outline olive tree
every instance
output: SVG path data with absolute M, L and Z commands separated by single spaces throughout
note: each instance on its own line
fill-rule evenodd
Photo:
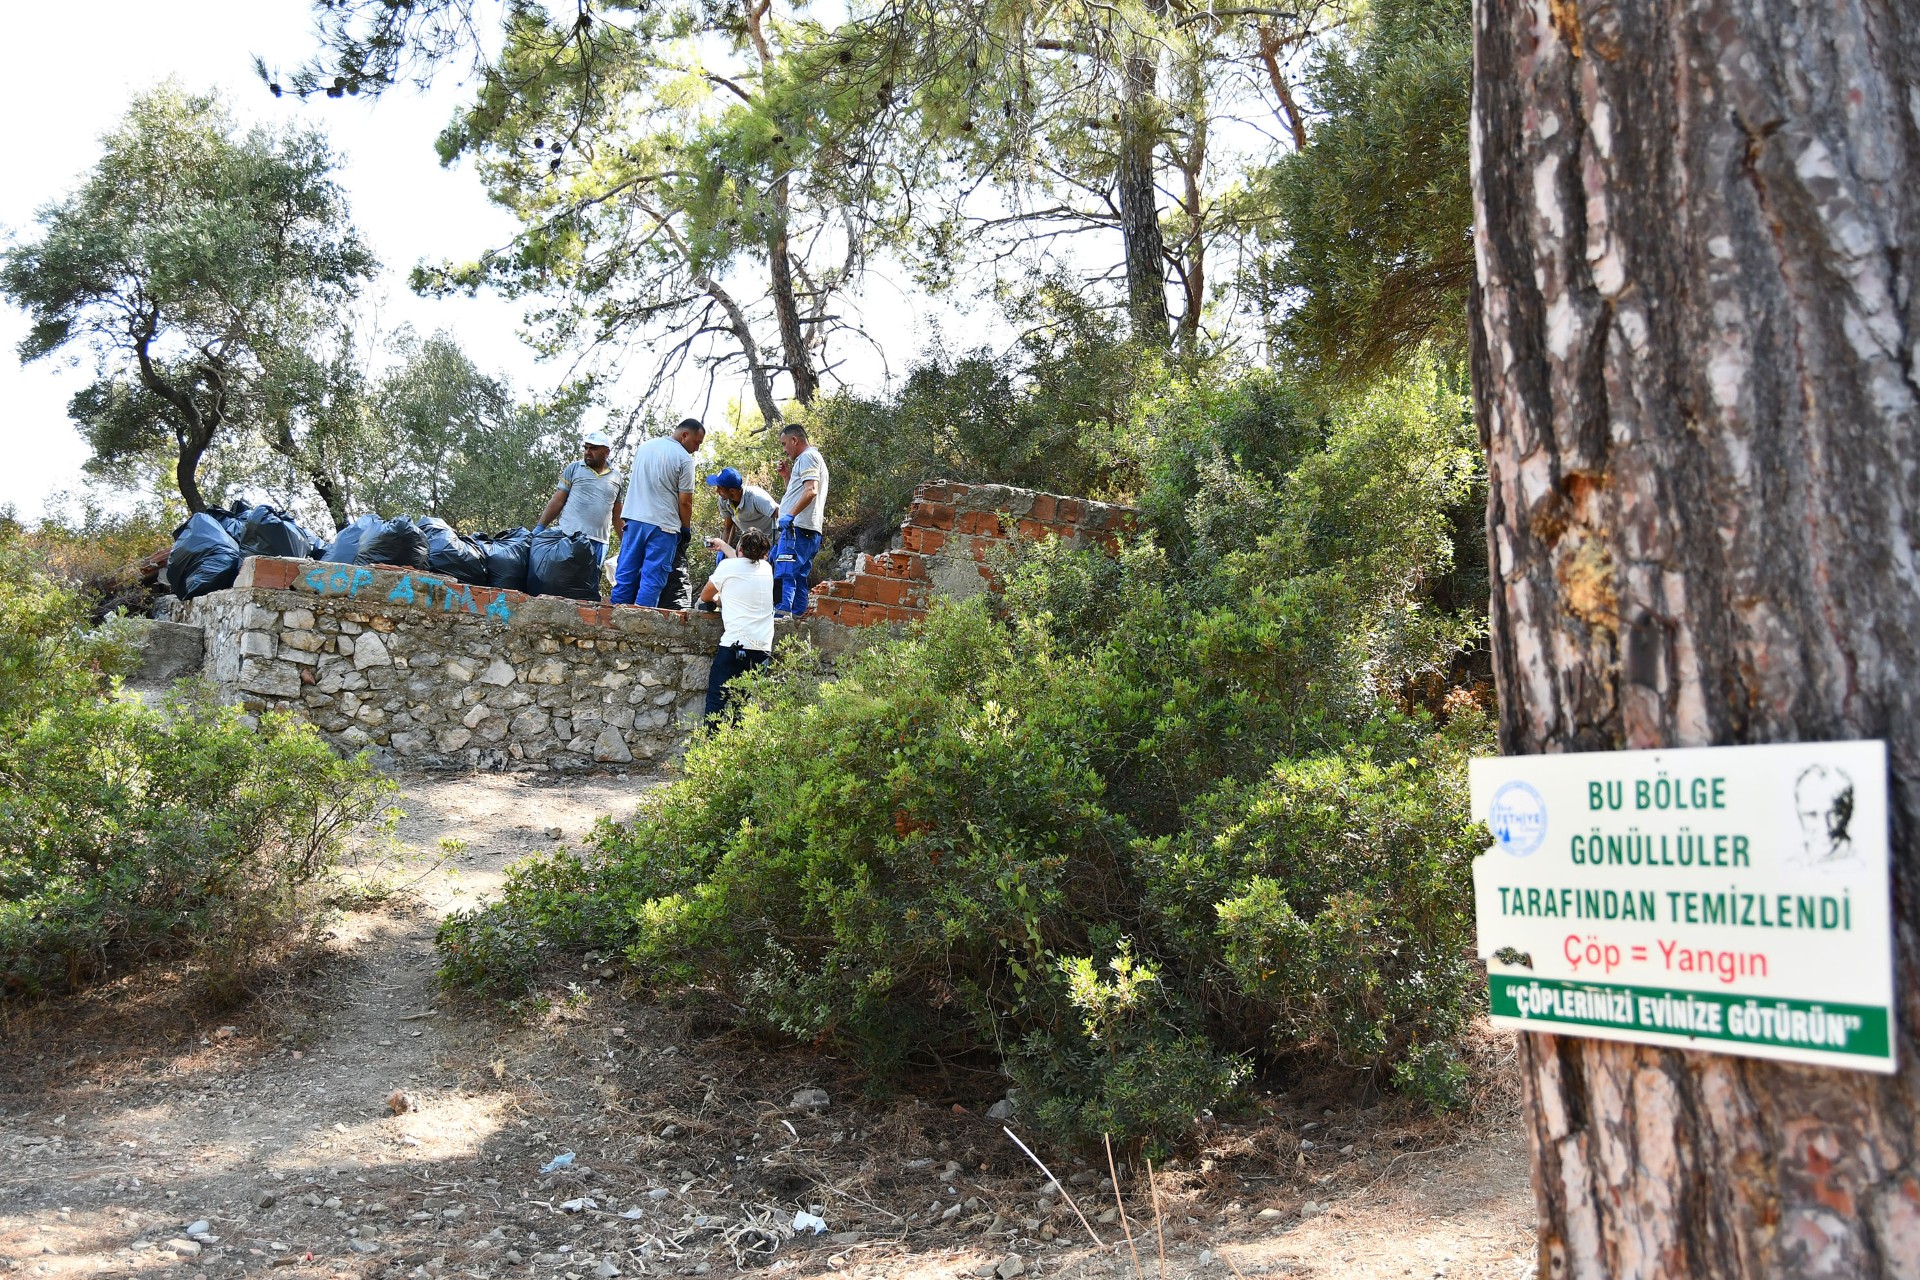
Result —
M 18 351 L 23 362 L 41 359 L 79 343 L 91 349 L 99 376 L 73 399 L 70 411 L 91 444 L 93 467 L 110 471 L 158 455 L 171 457 L 173 478 L 190 510 L 206 508 L 199 472 L 210 450 L 273 417 L 282 424 L 292 418 L 289 402 L 311 378 L 315 350 L 377 264 L 351 224 L 344 196 L 332 176 L 337 161 L 323 136 L 305 128 L 241 130 L 216 96 L 189 93 L 170 82 L 135 98 L 122 122 L 104 138 L 101 156 L 71 195 L 39 211 L 37 234 L 4 254 L 0 289 L 29 313 L 32 324 Z M 273 430 L 266 445 L 295 447 L 293 435 Z

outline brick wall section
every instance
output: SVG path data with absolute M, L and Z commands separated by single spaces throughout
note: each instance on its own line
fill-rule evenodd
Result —
M 999 589 L 988 562 L 992 548 L 1009 543 L 1011 536 L 1064 538 L 1074 545 L 1117 550 L 1120 536 L 1135 526 L 1140 512 L 1133 508 L 1000 486 L 938 481 L 919 486 L 890 551 L 858 557 L 852 577 L 820 584 L 812 593 L 811 615 L 847 626 L 913 622 L 924 616 L 933 597 L 965 598 Z
M 249 711 L 288 710 L 314 723 L 331 741 L 346 749 L 374 748 L 387 762 L 418 767 L 552 770 L 648 766 L 674 756 L 701 720 L 709 663 L 722 629 L 717 615 L 591 604 L 453 584 L 427 572 L 256 557 L 245 562 L 236 587 L 192 601 L 179 620 L 205 629 L 207 678 Z M 860 637 L 830 622 L 781 623 L 780 640 L 804 635 L 829 661 Z

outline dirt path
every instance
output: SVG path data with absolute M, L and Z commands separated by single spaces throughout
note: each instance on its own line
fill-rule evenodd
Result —
M 509 776 L 406 779 L 394 874 L 413 883 L 407 896 L 342 918 L 321 961 L 241 1014 L 207 1015 L 177 972 L 145 975 L 0 1025 L 0 1272 L 47 1279 L 156 1272 L 197 1280 L 261 1273 L 392 1278 L 528 1276 L 572 1280 L 739 1270 L 894 1277 L 1135 1274 L 1102 1169 L 1048 1157 L 1111 1247 L 1100 1250 L 984 1112 L 998 1094 L 990 1079 L 930 1082 L 925 1096 L 868 1102 L 852 1072 L 821 1055 L 773 1049 L 627 995 L 594 956 L 548 1006 L 513 1022 L 441 999 L 434 987 L 433 929 L 442 915 L 491 893 L 514 858 L 580 836 L 598 814 L 630 811 L 644 782 L 609 778 L 544 785 Z M 1366 1111 L 1303 1090 L 1261 1097 L 1255 1114 L 1215 1131 L 1198 1157 L 1170 1162 L 1158 1179 L 1169 1276 L 1522 1277 L 1533 1270 L 1524 1147 L 1509 1122 L 1441 1123 L 1389 1107 Z M 1149 1189 L 1122 1177 L 1143 1273 L 1160 1274 Z M 794 1234 L 794 1214 L 807 1208 L 827 1221 L 826 1235 Z M 801 1089 L 824 1089 L 825 1108 L 793 1106 Z

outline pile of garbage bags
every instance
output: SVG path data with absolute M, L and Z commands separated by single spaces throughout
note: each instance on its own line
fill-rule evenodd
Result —
M 306 559 L 315 552 L 316 542 L 294 518 L 281 509 L 265 504 L 253 505 L 240 504 L 230 509 L 212 508 L 196 514 L 175 530 L 173 547 L 168 558 L 167 580 L 178 595 L 189 600 L 233 585 L 244 557 L 258 555 Z
M 234 585 L 243 558 L 258 555 L 316 559 L 338 563 L 393 566 L 429 571 L 445 579 L 465 584 L 593 601 L 600 600 L 601 564 L 596 544 L 578 534 L 520 528 L 487 535 L 463 535 L 441 518 L 359 516 L 327 543 L 311 536 L 285 511 L 266 505 L 242 506 L 226 510 L 215 508 L 194 515 L 176 530 L 165 576 L 177 595 L 189 600 Z

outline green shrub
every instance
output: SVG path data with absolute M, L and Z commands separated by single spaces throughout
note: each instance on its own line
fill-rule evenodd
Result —
M 1415 1077 L 1433 1077 L 1432 1048 L 1451 1045 L 1479 1004 L 1469 880 L 1471 861 L 1487 844 L 1466 819 L 1465 754 L 1489 746 L 1484 720 L 1462 717 L 1421 756 L 1381 762 L 1363 748 L 1278 764 L 1256 785 L 1227 784 L 1192 807 L 1189 826 L 1180 835 L 1143 845 L 1142 865 L 1167 947 L 1201 971 L 1217 960 L 1208 997 L 1216 1007 L 1234 1011 L 1226 1025 L 1263 1029 L 1270 1047 L 1318 1047 L 1343 1064 L 1392 1073 L 1418 1056 Z
M 1477 618 L 1436 608 L 1431 586 L 1452 569 L 1453 512 L 1478 478 L 1458 399 L 1430 369 L 1345 400 L 1312 399 L 1270 380 L 1160 394 L 1147 406 L 1152 524 L 1113 558 L 1045 542 L 1014 545 L 1000 560 L 1001 599 L 936 607 L 914 636 L 872 639 L 822 683 L 811 653 L 793 653 L 746 679 L 740 719 L 692 741 L 676 781 L 651 793 L 633 822 L 599 827 L 585 855 L 551 854 L 519 869 L 499 904 L 450 922 L 441 938 L 445 980 L 506 995 L 525 992 L 545 948 L 618 949 L 656 987 L 707 990 L 756 1026 L 839 1048 L 881 1075 L 909 1061 L 991 1052 L 1021 1089 L 1022 1114 L 1061 1139 L 1170 1145 L 1236 1089 L 1255 1059 L 1333 1061 L 1442 1105 L 1462 1081 L 1453 1045 L 1478 1002 L 1471 961 L 1464 758 L 1487 734 L 1471 712 L 1442 725 L 1402 691 L 1446 665 L 1477 633 Z
M 217 706 L 206 689 L 186 685 L 157 709 L 118 697 L 112 676 L 131 658 L 123 620 L 93 631 L 81 628 L 81 604 L 68 590 L 26 569 L 19 545 L 0 537 L 0 803 L 0 982 L 10 994 L 48 994 L 149 954 L 195 954 L 215 995 L 235 995 L 254 956 L 318 908 L 317 894 L 352 827 L 374 814 L 389 787 L 363 761 L 340 759 L 309 726 L 276 716 L 251 727 L 236 708 Z
M 632 896 L 624 887 L 632 878 L 625 864 L 600 857 L 584 860 L 562 849 L 524 859 L 509 868 L 499 903 L 452 912 L 438 927 L 436 943 L 441 959 L 439 978 L 445 986 L 470 989 L 492 998 L 515 999 L 529 992 L 543 955 L 561 948 L 592 943 L 612 945 L 627 932 L 626 909 Z
M 1088 956 L 1059 959 L 1051 976 L 1063 990 L 1049 993 L 1057 1001 L 1062 995 L 1074 1016 L 1064 1025 L 1033 1029 L 1009 1052 L 1007 1069 L 1026 1097 L 1035 1098 L 1034 1117 L 1045 1130 L 1063 1138 L 1091 1143 L 1106 1135 L 1144 1140 L 1155 1156 L 1191 1128 L 1197 1118 L 1240 1086 L 1248 1073 L 1245 1061 L 1222 1054 L 1206 1035 L 1193 1030 L 1203 1023 L 1167 989 L 1154 965 L 1133 957 L 1131 943 L 1123 940 L 1102 973 Z
M 204 690 L 188 689 L 157 709 L 105 697 L 40 716 L 7 750 L 0 771 L 7 783 L 0 813 L 0 971 L 10 991 L 35 993 L 59 990 L 143 955 L 193 953 L 204 966 L 209 987 L 219 997 L 238 993 L 253 958 L 321 905 L 312 890 L 334 868 L 348 830 L 375 813 L 388 787 L 361 761 L 341 759 L 310 726 L 274 715 L 251 728 L 234 708 L 216 705 Z

